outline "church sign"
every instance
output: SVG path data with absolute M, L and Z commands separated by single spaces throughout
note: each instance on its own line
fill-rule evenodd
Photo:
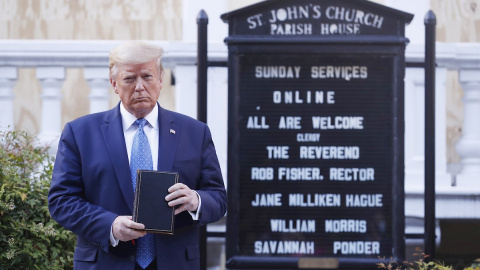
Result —
M 229 207 L 227 218 L 227 268 L 234 269 L 358 268 L 374 268 L 379 257 L 404 258 L 404 152 L 404 112 L 403 81 L 405 69 L 404 51 L 408 41 L 404 36 L 405 24 L 411 21 L 412 15 L 363 0 L 291 0 L 287 1 L 266 1 L 222 15 L 222 19 L 229 23 L 229 36 L 225 39 L 229 49 L 229 124 L 228 185 Z

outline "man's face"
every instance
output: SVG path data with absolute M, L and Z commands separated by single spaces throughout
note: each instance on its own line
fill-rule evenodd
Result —
M 152 111 L 159 97 L 162 86 L 162 79 L 159 72 L 156 60 L 149 61 L 151 62 L 136 64 L 118 64 L 116 74 L 114 78 L 110 80 L 114 90 L 119 96 L 126 110 L 133 114 L 136 118 L 142 118 Z

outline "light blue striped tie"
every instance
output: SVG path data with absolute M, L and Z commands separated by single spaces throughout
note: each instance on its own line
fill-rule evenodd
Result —
M 135 123 L 138 127 L 138 129 L 133 140 L 130 165 L 133 188 L 135 191 L 137 171 L 138 169 L 147 170 L 152 170 L 153 166 L 152 157 L 148 139 L 143 129 L 147 122 L 146 119 L 141 118 L 136 120 Z M 136 261 L 144 270 L 153 260 L 155 255 L 155 248 L 153 235 L 148 234 L 140 238 L 135 241 L 137 248 L 137 254 Z

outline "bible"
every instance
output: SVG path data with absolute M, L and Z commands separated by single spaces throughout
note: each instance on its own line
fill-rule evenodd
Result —
M 137 175 L 132 220 L 145 225 L 145 231 L 150 233 L 173 234 L 174 230 L 174 208 L 169 206 L 165 198 L 169 194 L 167 189 L 178 182 L 178 173 L 172 172 L 165 172 L 146 170 L 138 170 Z

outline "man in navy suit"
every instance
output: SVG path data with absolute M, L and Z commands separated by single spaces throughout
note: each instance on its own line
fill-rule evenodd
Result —
M 121 101 L 116 107 L 108 111 L 84 116 L 66 124 L 60 138 L 49 195 L 49 207 L 52 217 L 61 225 L 77 234 L 77 243 L 74 254 L 74 269 L 109 269 L 124 270 L 144 269 L 136 261 L 138 240 L 148 234 L 142 230 L 145 225 L 131 221 L 134 196 L 130 167 L 132 145 L 137 128 L 136 119 L 147 119 L 144 131 L 148 138 L 154 170 L 179 172 L 179 182 L 169 188 L 169 195 L 157 200 L 167 200 L 170 207 L 175 207 L 175 235 L 164 235 L 154 234 L 154 259 L 145 269 L 200 269 L 199 226 L 216 221 L 223 217 L 227 209 L 226 192 L 210 131 L 205 124 L 186 116 L 163 109 L 157 102 L 162 86 L 164 73 L 161 61 L 163 50 L 159 47 L 143 42 L 126 42 L 110 52 L 110 82 Z

